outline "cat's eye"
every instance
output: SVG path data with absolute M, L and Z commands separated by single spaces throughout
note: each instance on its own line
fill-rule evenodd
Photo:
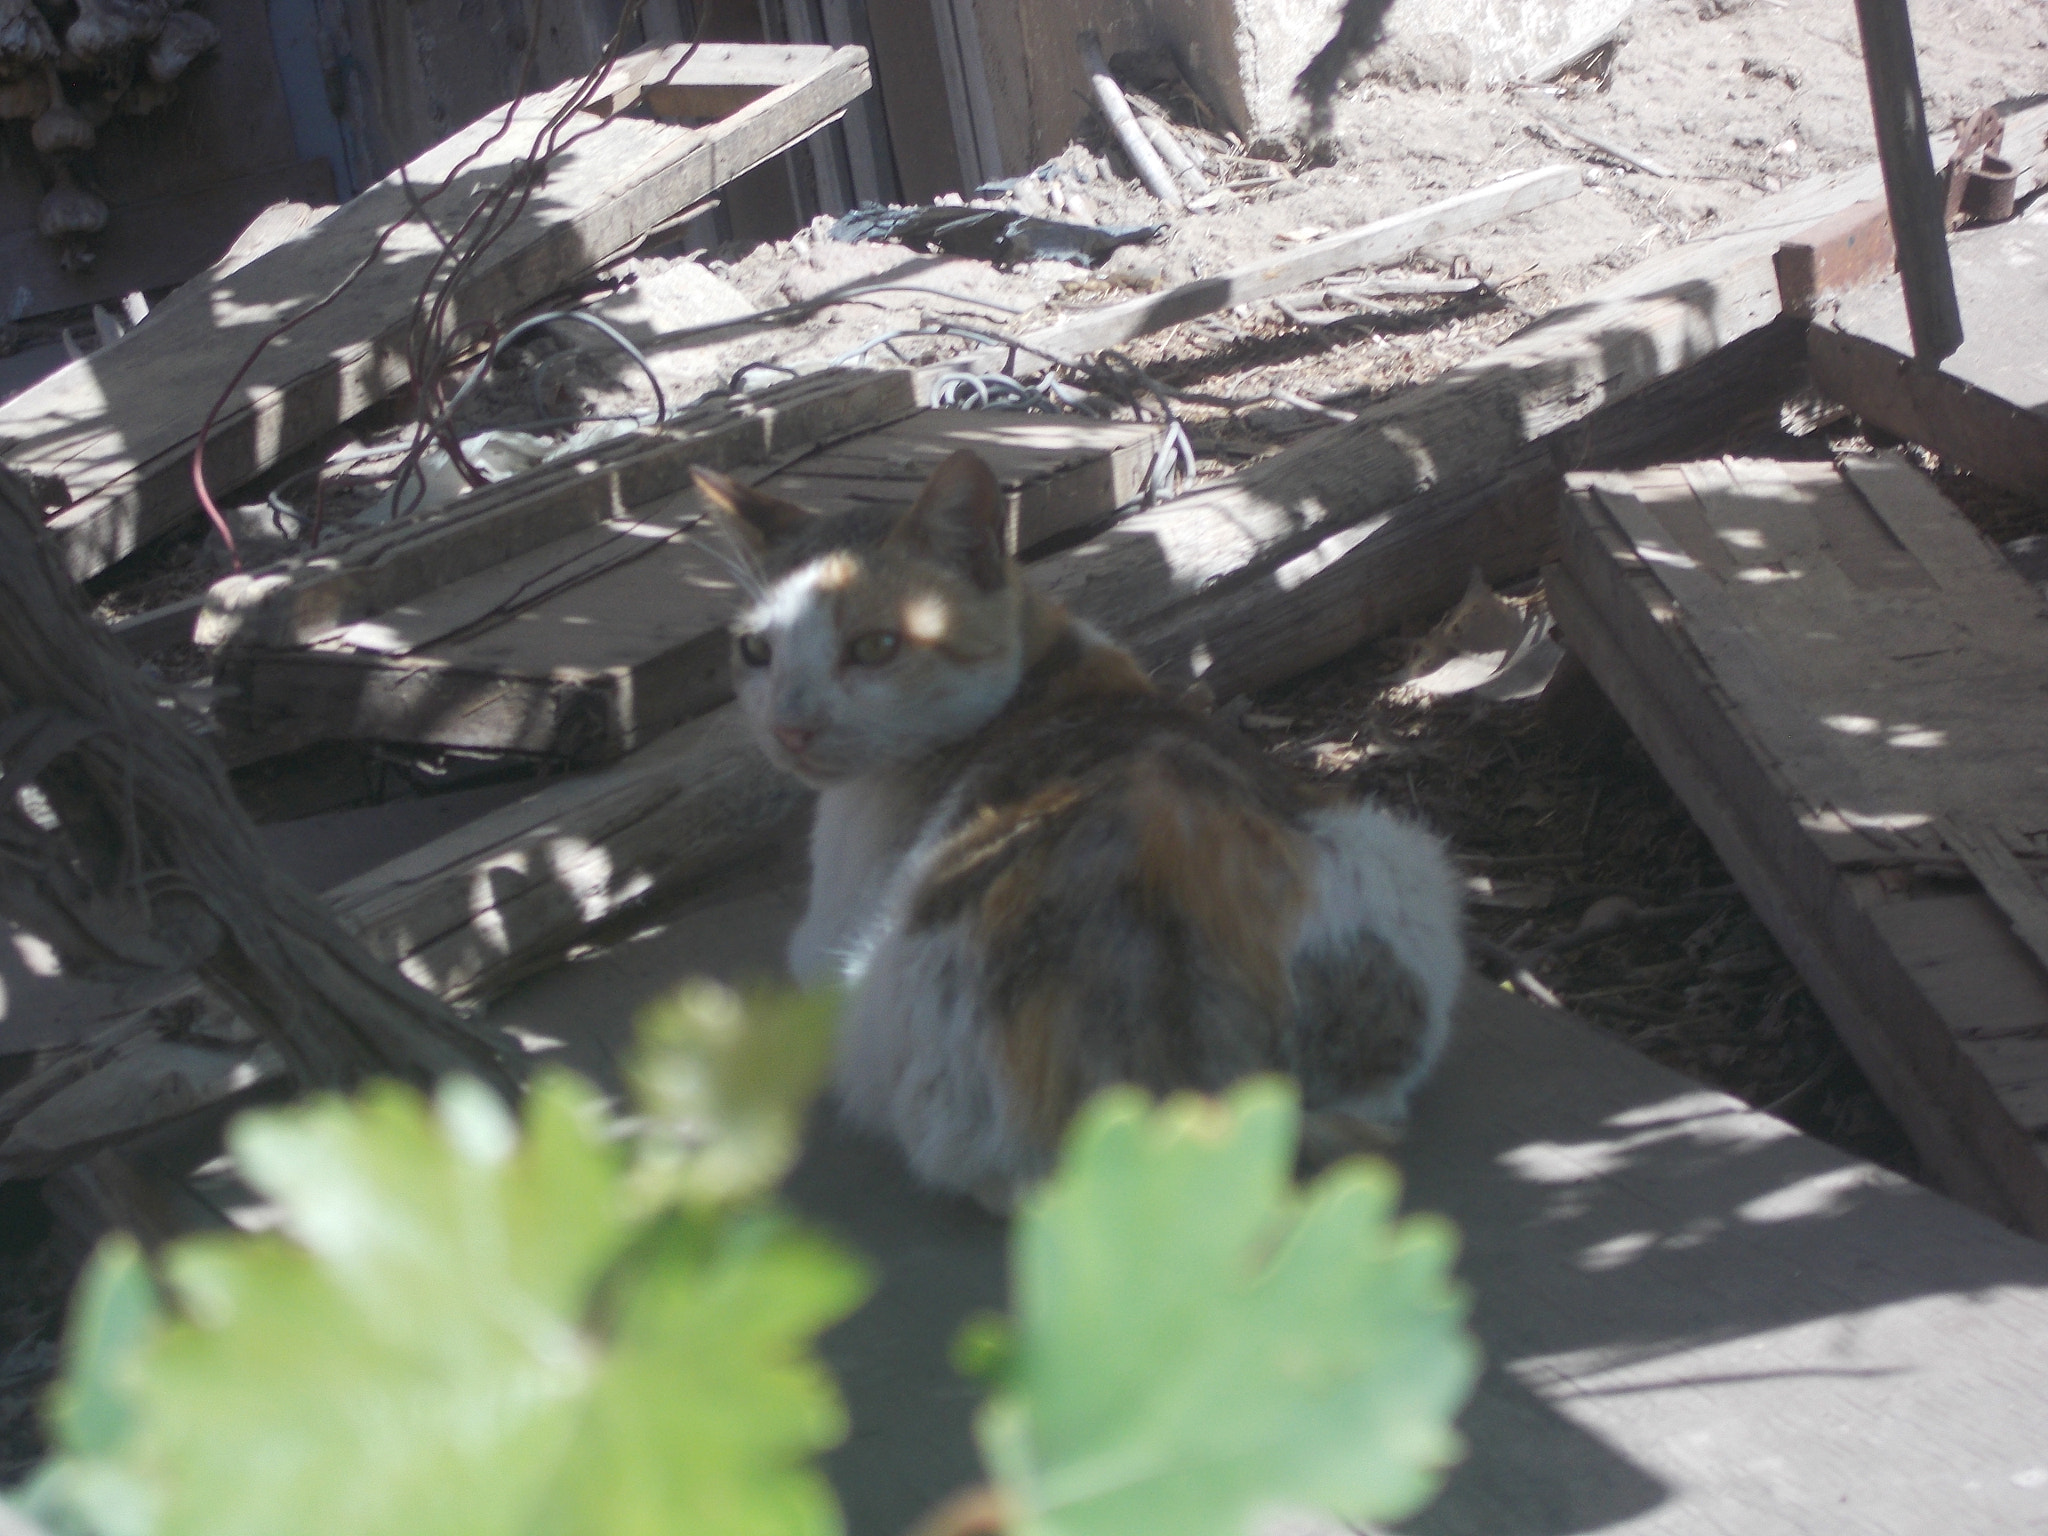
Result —
M 846 659 L 850 664 L 867 667 L 880 667 L 894 659 L 900 647 L 901 636 L 893 631 L 873 631 L 854 637 L 846 647 Z
M 737 637 L 736 648 L 741 659 L 750 667 L 763 667 L 768 666 L 772 658 L 772 649 L 767 639 L 757 632 L 746 632 Z

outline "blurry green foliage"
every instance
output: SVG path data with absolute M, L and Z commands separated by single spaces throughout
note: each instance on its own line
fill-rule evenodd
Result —
M 830 999 L 694 985 L 649 1013 L 629 1076 L 636 1104 L 626 1137 L 594 1088 L 565 1072 L 540 1075 L 516 1120 L 486 1088 L 452 1079 L 430 1100 L 392 1085 L 242 1117 L 229 1137 L 242 1176 L 280 1211 L 276 1233 L 194 1236 L 169 1245 L 152 1267 L 124 1237 L 102 1245 L 79 1288 L 49 1419 L 56 1452 L 12 1506 L 60 1536 L 832 1536 L 841 1518 L 813 1458 L 844 1436 L 846 1416 L 812 1345 L 866 1294 L 860 1264 L 774 1205 L 829 1052 Z M 1298 1116 L 1291 1088 L 1261 1080 L 1218 1100 L 1105 1093 L 1079 1117 L 1056 1175 L 1026 1200 L 1013 1235 L 1016 1317 L 971 1326 L 956 1351 L 964 1367 L 994 1383 L 979 1434 L 1007 1525 L 1019 1536 L 1243 1536 L 1268 1512 L 1318 1509 L 1352 1520 L 1398 1518 L 1424 1503 L 1457 1445 L 1449 1426 L 1475 1371 L 1445 1225 L 1424 1217 L 1394 1221 L 1395 1181 L 1383 1164 L 1344 1164 L 1301 1191 L 1290 1180 Z
M 1006 1346 L 979 1327 L 962 1354 L 994 1363 L 994 1389 L 977 1426 L 985 1460 L 1006 1500 L 1013 1536 L 1243 1536 L 1269 1514 L 1315 1510 L 1353 1522 L 1398 1519 L 1422 1507 L 1459 1449 L 1450 1423 L 1475 1380 L 1477 1352 L 1464 1331 L 1465 1299 L 1448 1277 L 1457 1242 L 1447 1222 L 1423 1216 L 1395 1222 L 1398 1182 L 1385 1162 L 1347 1161 L 1299 1191 L 1292 1182 L 1300 1112 L 1292 1085 L 1268 1078 L 1242 1084 L 1221 1101 L 1180 1095 L 1157 1107 L 1130 1089 L 1100 1094 L 1071 1129 L 1058 1173 L 1023 1204 L 1012 1236 L 1015 1322 Z

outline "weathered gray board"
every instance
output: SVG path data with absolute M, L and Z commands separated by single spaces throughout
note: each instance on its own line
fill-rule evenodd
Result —
M 2048 1520 L 2039 1402 L 2048 1371 L 2048 1249 L 1651 1062 L 1593 1028 L 1474 982 L 1462 1001 L 1447 1058 L 1419 1095 L 1399 1163 L 1409 1207 L 1454 1219 L 1487 1371 L 1460 1423 L 1469 1447 L 1438 1503 L 1403 1528 L 1424 1536 L 1950 1536 L 2038 1531 Z M 917 1189 L 893 1151 L 821 1113 L 787 1193 L 800 1210 L 850 1241 L 876 1268 L 875 1298 L 823 1344 L 847 1397 L 853 1431 L 826 1460 L 854 1536 L 900 1536 L 941 1499 L 981 1477 L 970 1426 L 980 1396 L 954 1370 L 947 1347 L 968 1315 L 1006 1305 L 1006 1227 L 972 1204 Z M 490 1006 L 493 1021 L 565 1039 L 568 1064 L 610 1081 L 641 1006 L 697 972 L 739 983 L 774 967 L 802 901 L 801 870 L 769 864 L 714 887 L 628 945 L 531 979 Z
M 1814 382 L 1823 392 L 1880 426 L 2018 493 L 2039 497 L 2048 487 L 2048 259 L 2048 204 L 2037 203 L 2028 216 L 2007 223 L 1959 231 L 1950 239 L 1950 260 L 1965 332 L 1962 346 L 1932 371 L 1915 366 L 1900 280 L 1896 272 L 1823 306 L 1808 336 Z
M 610 761 L 730 697 L 724 627 L 736 598 L 723 554 L 696 533 L 704 511 L 694 491 L 678 490 L 419 596 L 367 614 L 295 650 L 234 647 L 223 652 L 215 678 L 227 691 L 218 712 L 230 761 L 244 761 L 326 739 L 350 738 L 542 754 L 579 767 Z M 1035 418 L 1008 413 L 929 411 L 813 451 L 761 480 L 762 488 L 823 513 L 868 503 L 907 506 L 939 460 L 963 446 L 983 454 L 1005 490 L 1012 548 L 1024 552 L 1051 538 L 1102 521 L 1139 496 L 1160 439 L 1156 424 Z
M 210 436 L 206 467 L 216 494 L 245 481 L 407 382 L 407 340 L 414 304 L 441 251 L 440 236 L 407 219 L 410 198 L 456 176 L 437 208 L 449 226 L 528 158 L 543 127 L 574 86 L 521 101 L 453 135 L 406 167 L 407 188 L 395 173 L 325 220 L 213 285 L 208 304 L 189 304 L 0 405 L 0 456 L 24 476 L 60 481 L 66 501 L 51 523 L 69 570 L 83 580 L 188 515 L 196 507 L 188 463 L 207 411 L 259 340 L 290 315 L 307 311 L 377 251 L 372 264 L 337 300 L 265 350 L 237 387 Z M 514 311 L 630 246 L 734 177 L 830 120 L 869 85 L 865 54 L 857 48 L 706 44 L 647 110 L 693 117 L 692 93 L 722 93 L 727 114 L 701 127 L 650 117 L 588 115 L 549 163 L 544 183 L 455 294 L 449 324 L 460 327 Z M 613 66 L 619 90 L 598 104 L 624 108 L 639 81 L 665 76 L 684 56 L 679 47 L 642 51 Z M 754 98 L 731 111 L 736 92 Z
M 460 497 L 441 509 L 405 517 L 382 528 L 333 539 L 261 571 L 225 577 L 209 587 L 193 638 L 204 647 L 250 646 L 280 649 L 302 645 L 598 524 L 688 485 L 692 466 L 726 469 L 763 464 L 846 434 L 885 425 L 918 408 L 911 372 L 831 369 L 748 394 L 706 401 L 657 428 L 642 430 Z
M 1565 504 L 1562 561 L 1545 572 L 1561 631 L 1620 709 L 1824 1006 L 1844 1042 L 1909 1132 L 1932 1177 L 1957 1198 L 2037 1236 L 2048 1233 L 2048 905 L 2037 876 L 2048 869 L 2048 613 L 2038 595 L 1918 472 L 1892 455 L 1844 466 L 1728 461 L 1572 480 Z

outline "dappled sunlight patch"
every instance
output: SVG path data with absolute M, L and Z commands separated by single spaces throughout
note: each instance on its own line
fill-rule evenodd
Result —
M 1624 1268 L 1657 1248 L 1661 1240 L 1656 1233 L 1638 1231 L 1619 1235 L 1588 1246 L 1578 1254 L 1578 1266 L 1587 1272 L 1602 1273 Z
M 1643 1154 L 1657 1148 L 1688 1150 L 1720 1156 L 1746 1154 L 1799 1135 L 1793 1128 L 1770 1117 L 1752 1112 L 1723 1094 L 1701 1089 L 1623 1112 L 1605 1122 L 1621 1133 L 1611 1138 L 1570 1142 L 1536 1141 L 1501 1153 L 1498 1164 L 1523 1182 L 1558 1186 L 1592 1182 L 1621 1173 L 1642 1160 Z M 1568 1213 L 1552 1211 L 1552 1220 Z
M 1745 1222 L 1764 1224 L 1819 1218 L 1830 1219 L 1849 1215 L 1859 1197 L 1872 1190 L 1897 1186 L 1899 1179 L 1871 1166 L 1858 1164 L 1831 1170 L 1773 1191 L 1738 1206 L 1735 1214 Z
M 548 867 L 558 886 L 571 897 L 585 923 L 596 923 L 647 892 L 653 887 L 653 877 L 644 871 L 614 882 L 614 867 L 609 849 L 576 837 L 560 836 L 547 841 L 544 852 Z
M 1733 1107 L 1727 1095 L 1706 1089 L 1678 1094 L 1669 1099 L 1627 1110 L 1608 1118 L 1604 1124 L 1621 1129 L 1628 1129 L 1682 1125 L 1729 1114 Z
M 1904 832 L 1932 826 L 1934 818 L 1931 814 L 1918 812 L 1866 813 L 1832 807 L 1809 812 L 1800 818 L 1800 824 L 1811 831 L 1838 835 L 1862 832 Z
M 1921 727 L 1907 723 L 1891 728 L 1886 737 L 1887 744 L 1895 749 L 1908 750 L 1924 750 L 1945 748 L 1949 743 L 1948 733 L 1942 730 Z

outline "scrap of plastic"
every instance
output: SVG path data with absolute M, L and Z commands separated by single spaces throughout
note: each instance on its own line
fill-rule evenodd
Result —
M 839 218 L 830 230 L 830 237 L 841 242 L 885 241 L 1008 265 L 1035 260 L 1060 260 L 1091 267 L 1100 265 L 1122 246 L 1151 242 L 1163 232 L 1163 226 L 1093 226 L 1050 220 L 1003 209 L 925 205 L 904 207 L 864 204 Z

